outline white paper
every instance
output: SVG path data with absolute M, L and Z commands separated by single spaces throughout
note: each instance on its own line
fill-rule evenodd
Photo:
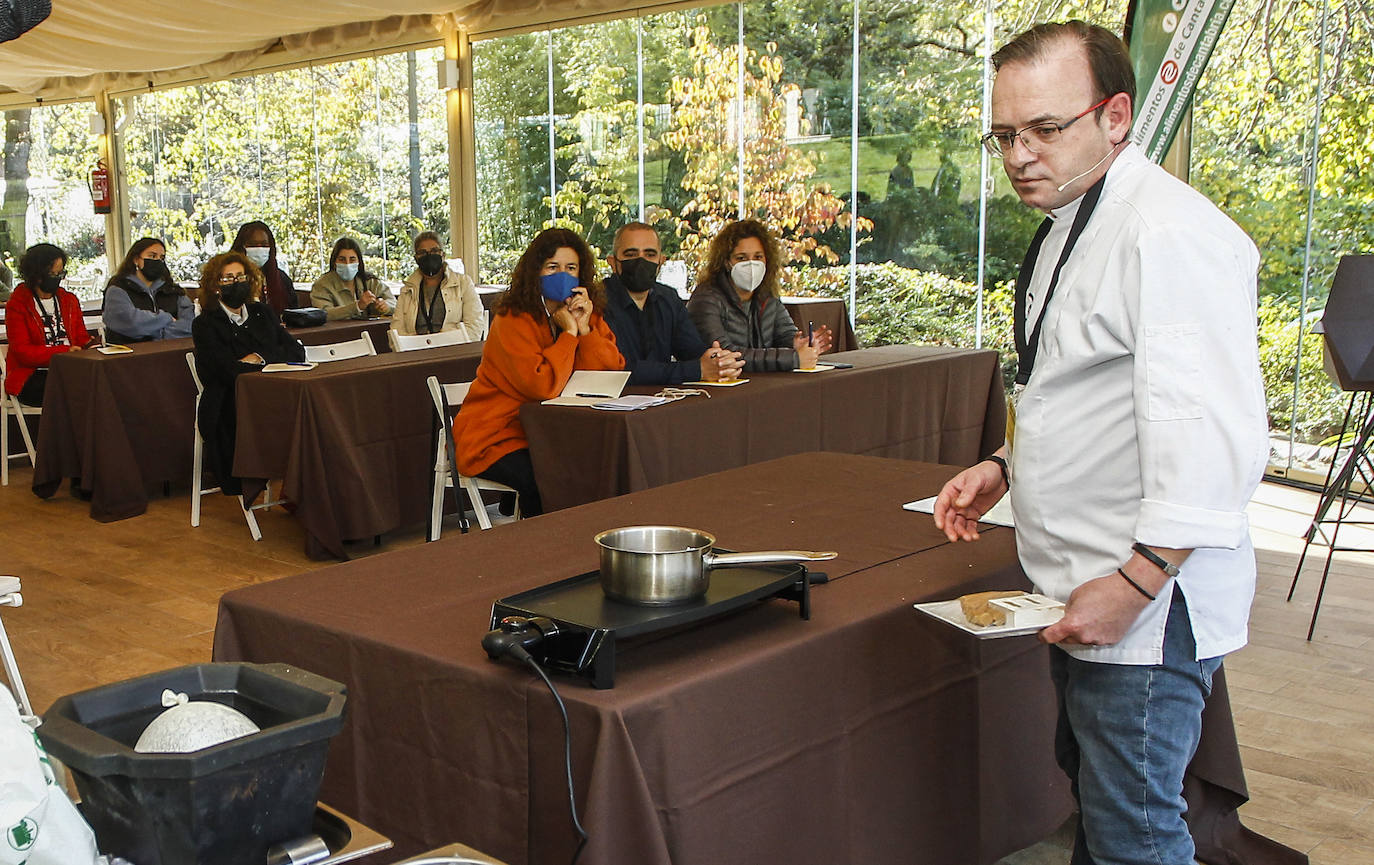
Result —
M 989 524 L 1007 527 L 1014 527 L 1014 519 L 1009 495 L 1005 495 L 980 518 L 979 522 Z M 938 496 L 931 497 L 903 504 L 903 509 L 920 513 L 933 514 L 934 505 Z
M 593 408 L 609 411 L 632 411 L 665 404 L 672 401 L 668 398 L 646 395 L 626 395 L 614 400 L 597 402 L 593 404 Z
M 305 371 L 315 368 L 317 364 L 313 362 L 294 362 L 292 363 L 276 363 L 268 364 L 262 367 L 262 371 L 268 373 L 292 372 Z
M 102 354 L 108 355 L 128 353 L 132 353 L 132 349 L 126 346 L 114 344 L 98 346 L 95 350 Z

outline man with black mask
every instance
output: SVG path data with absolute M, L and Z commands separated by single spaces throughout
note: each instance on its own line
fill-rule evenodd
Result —
M 616 337 L 616 343 L 631 374 L 629 385 L 675 385 L 690 381 L 728 381 L 738 377 L 743 366 L 740 354 L 723 348 L 716 342 L 707 347 L 690 319 L 685 305 L 674 290 L 656 282 L 662 259 L 659 239 L 654 229 L 645 223 L 635 222 L 622 226 L 614 236 L 612 254 L 607 259 L 613 273 L 604 280 L 607 298 L 605 318 Z

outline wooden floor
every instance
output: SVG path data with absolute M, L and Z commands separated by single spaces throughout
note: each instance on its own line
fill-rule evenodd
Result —
M 227 590 L 324 566 L 303 557 L 301 531 L 293 519 L 278 509 L 259 515 L 265 540 L 252 543 L 237 506 L 220 496 L 206 497 L 201 528 L 188 527 L 189 500 L 185 491 L 154 500 L 145 516 L 106 525 L 88 519 L 88 505 L 63 492 L 44 502 L 30 493 L 31 470 L 16 464 L 9 487 L 0 488 L 0 571 L 21 577 L 25 604 L 21 609 L 0 608 L 33 703 L 41 713 L 58 695 L 186 663 L 209 661 L 218 597 Z M 1292 604 L 1284 601 L 1316 496 L 1266 483 L 1249 509 L 1261 569 L 1249 646 L 1227 660 L 1228 680 L 1252 798 L 1241 814 L 1248 826 L 1310 854 L 1313 865 L 1366 865 L 1374 861 L 1374 554 L 1338 553 L 1314 641 L 1304 640 L 1324 556 L 1310 558 Z M 1006 865 L 1060 865 L 1067 862 L 1067 827 L 1051 839 L 1005 860 Z M 350 548 L 351 555 L 365 556 L 424 542 L 418 528 L 386 537 L 379 548 L 363 542 Z M 1374 548 L 1374 537 L 1343 533 L 1341 541 Z

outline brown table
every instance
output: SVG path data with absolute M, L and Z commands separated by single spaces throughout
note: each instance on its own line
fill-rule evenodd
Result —
M 166 483 L 187 484 L 191 475 L 195 389 L 183 356 L 194 347 L 190 337 L 133 344 L 131 354 L 105 355 L 92 351 L 58 354 L 51 363 L 36 440 L 38 454 L 33 483 L 34 493 L 45 498 L 52 496 L 66 478 L 76 478 L 79 488 L 91 494 L 91 517 L 104 523 L 140 515 L 146 511 L 149 488 Z M 388 351 L 385 335 L 389 322 L 351 321 L 292 331 L 304 344 L 317 344 L 349 340 L 368 330 L 379 351 Z
M 842 555 L 824 566 L 832 582 L 814 588 L 811 621 L 802 621 L 793 602 L 774 601 L 673 634 L 620 646 L 615 689 L 599 691 L 565 676 L 557 680 L 570 714 L 579 810 L 592 838 L 582 860 L 607 865 L 685 865 L 736 862 L 856 862 L 989 863 L 1048 834 L 1070 811 L 1065 782 L 1052 762 L 1053 701 L 1044 649 L 1031 639 L 980 642 L 911 610 L 915 601 L 1025 583 L 1013 559 L 1011 531 L 994 528 L 975 546 L 950 546 L 924 516 L 901 511 L 899 503 L 935 493 L 953 468 L 840 454 L 808 454 L 751 466 L 228 593 L 221 602 L 215 658 L 292 663 L 346 683 L 350 703 L 345 729 L 333 742 L 321 797 L 394 839 L 402 856 L 459 839 L 513 864 L 569 861 L 575 839 L 568 819 L 561 721 L 544 685 L 514 664 L 489 662 L 479 646 L 493 600 L 597 567 L 592 534 L 615 525 L 657 521 L 702 527 L 733 549 L 834 548 Z M 818 486 L 838 506 L 816 507 L 810 499 Z
M 809 323 L 813 323 L 818 329 L 822 324 L 829 327 L 833 337 L 832 352 L 842 352 L 855 350 L 861 347 L 852 327 L 845 302 L 841 299 L 818 297 L 783 296 L 782 300 L 799 331 L 806 332 Z
M 985 865 L 1050 833 L 1069 813 L 1066 782 L 1052 762 L 1054 703 L 1045 648 L 1030 638 L 979 641 L 911 610 L 912 603 L 974 591 L 1024 585 L 1010 529 L 988 529 L 977 544 L 947 545 L 926 516 L 900 510 L 900 503 L 933 494 L 956 468 L 818 452 L 788 457 L 229 593 L 222 598 L 215 640 L 215 659 L 289 662 L 346 683 L 350 702 L 345 728 L 333 743 L 321 796 L 395 839 L 402 856 L 459 838 L 514 864 L 569 861 L 575 839 L 567 816 L 561 723 L 544 685 L 513 663 L 492 663 L 479 648 L 493 600 L 596 567 L 593 533 L 617 525 L 651 521 L 699 526 L 734 548 L 835 548 L 842 555 L 825 566 L 831 582 L 813 588 L 811 621 L 801 621 L 794 604 L 778 600 L 676 632 L 621 645 L 614 690 L 598 691 L 567 677 L 556 677 L 571 719 L 577 803 L 591 838 L 583 862 L 700 865 L 735 862 L 907 862 Z M 1201 860 L 1219 865 L 1296 865 L 1307 858 L 1243 828 L 1234 811 L 1247 795 L 1222 673 L 1217 675 L 1204 717 L 1203 740 L 1184 785 Z M 818 484 L 845 506 L 815 507 L 808 499 Z
M 433 461 L 433 405 L 425 379 L 434 374 L 444 383 L 473 380 L 484 343 L 470 343 L 332 362 L 304 372 L 240 376 L 237 387 L 237 429 L 234 474 L 246 478 L 283 478 L 283 494 L 295 504 L 295 515 L 306 530 L 306 552 L 313 557 L 346 558 L 344 540 L 370 537 L 428 519 Z
M 521 412 L 545 509 L 554 510 L 790 454 L 820 450 L 968 465 L 996 449 L 1004 441 L 1005 405 L 998 356 L 994 351 L 920 346 L 887 346 L 834 355 L 856 368 L 818 373 L 768 373 L 751 375 L 749 383 L 733 388 L 708 388 L 710 398 L 694 397 L 636 412 L 606 412 L 585 407 L 525 405 Z

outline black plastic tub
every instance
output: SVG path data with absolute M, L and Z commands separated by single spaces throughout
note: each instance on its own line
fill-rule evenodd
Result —
M 101 851 L 144 865 L 263 865 L 268 847 L 310 832 L 330 740 L 342 727 L 346 688 L 341 684 L 283 664 L 211 663 L 182 667 L 73 694 L 57 700 L 44 716 L 38 734 L 46 749 L 69 767 Z M 138 754 L 132 747 L 146 726 L 164 710 L 160 697 L 164 689 L 187 693 L 192 700 L 214 700 L 245 713 L 261 732 L 186 754 Z

